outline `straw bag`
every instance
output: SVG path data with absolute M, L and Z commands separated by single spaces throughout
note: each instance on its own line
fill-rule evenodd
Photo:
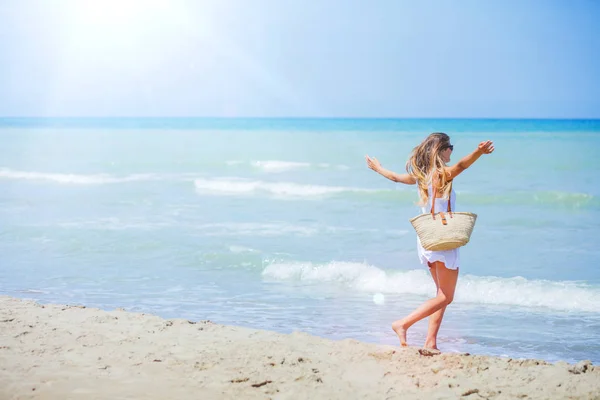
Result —
M 414 217 L 410 221 L 416 232 L 420 240 L 421 244 L 426 250 L 437 251 L 451 250 L 466 245 L 469 241 L 477 218 L 477 214 L 466 212 L 452 212 L 450 198 L 448 200 L 448 213 L 443 212 L 435 213 L 435 201 L 436 189 L 433 189 L 431 212 Z

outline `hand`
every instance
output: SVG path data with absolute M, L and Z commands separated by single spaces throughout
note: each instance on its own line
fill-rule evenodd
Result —
M 489 141 L 481 142 L 478 146 L 478 151 L 479 151 L 483 154 L 491 154 L 494 150 L 494 145 L 492 141 L 488 140 Z
M 373 170 L 377 172 L 381 169 L 381 165 L 380 163 L 375 157 L 371 158 L 367 155 L 365 157 L 367 164 L 368 167 Z

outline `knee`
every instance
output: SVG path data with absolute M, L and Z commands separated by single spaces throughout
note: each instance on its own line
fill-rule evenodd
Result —
M 446 306 L 452 303 L 453 299 L 453 295 L 445 294 L 443 293 L 439 293 L 438 296 L 445 306 Z

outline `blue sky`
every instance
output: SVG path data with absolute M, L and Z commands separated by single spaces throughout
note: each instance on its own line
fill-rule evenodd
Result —
M 600 2 L 589 0 L 463 0 L 415 1 L 387 0 L 109 0 L 0 0 L 0 116 L 132 116 L 385 117 L 600 118 Z

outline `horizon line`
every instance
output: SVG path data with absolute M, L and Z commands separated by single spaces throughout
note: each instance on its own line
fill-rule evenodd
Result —
M 0 116 L 0 120 L 33 119 L 214 119 L 221 119 L 225 120 L 229 119 L 282 120 L 522 120 L 557 121 L 561 120 L 600 121 L 600 117 L 446 117 L 382 117 L 348 116 L 243 116 L 108 116 L 103 116 Z

